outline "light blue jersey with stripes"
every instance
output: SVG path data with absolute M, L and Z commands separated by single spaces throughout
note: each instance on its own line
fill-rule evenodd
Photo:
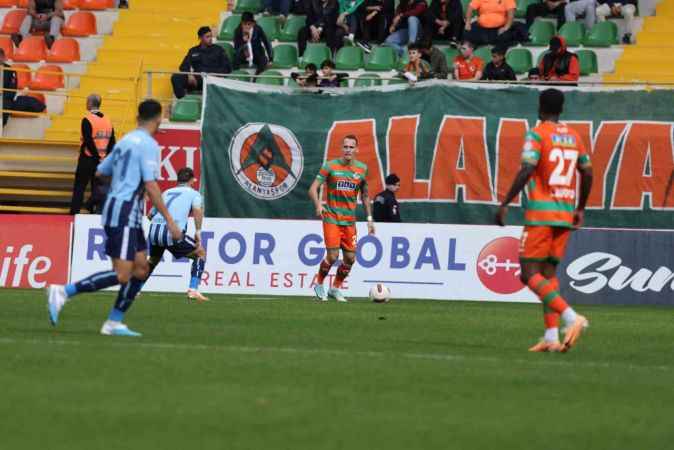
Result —
M 193 209 L 202 209 L 202 197 L 199 192 L 187 185 L 180 185 L 167 190 L 161 195 L 171 216 L 178 227 L 186 232 L 189 216 Z M 173 241 L 168 230 L 164 217 L 153 209 L 153 213 L 152 222 L 150 226 L 149 239 L 150 243 L 154 245 L 166 247 L 173 245 Z
M 144 182 L 156 180 L 159 175 L 159 168 L 160 148 L 152 136 L 145 129 L 139 128 L 124 136 L 115 146 L 113 150 L 98 166 L 97 170 L 105 175 L 112 176 L 111 186 L 102 213 L 102 225 L 110 227 L 123 227 L 140 228 L 142 221 Z

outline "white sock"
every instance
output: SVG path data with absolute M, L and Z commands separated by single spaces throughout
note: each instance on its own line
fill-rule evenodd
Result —
M 561 316 L 562 319 L 567 326 L 568 326 L 572 325 L 575 321 L 577 316 L 576 312 L 570 307 L 567 307 L 563 312 Z
M 544 336 L 544 340 L 547 342 L 559 342 L 559 334 L 558 329 L 559 328 L 556 327 L 552 328 L 546 328 Z

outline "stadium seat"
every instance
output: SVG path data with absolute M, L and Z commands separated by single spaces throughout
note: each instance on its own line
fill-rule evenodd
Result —
M 472 0 L 461 0 L 462 6 L 462 12 L 463 10 L 462 16 L 465 17 L 465 13 L 467 9 L 468 5 L 471 1 Z M 473 14 L 473 17 L 477 16 L 478 13 L 477 10 L 474 10 L 472 16 Z
M 355 80 L 354 87 L 361 87 L 382 86 L 382 81 L 379 75 L 374 73 L 366 73 L 361 75 Z
M 598 73 L 598 65 L 597 56 L 595 52 L 591 50 L 585 49 L 581 49 L 575 52 L 578 57 L 580 68 L 580 74 L 584 76 L 593 74 Z
M 233 13 L 240 14 L 244 12 L 258 13 L 262 10 L 263 6 L 262 0 L 236 0 L 236 4 Z
M 83 37 L 97 34 L 96 17 L 91 11 L 77 11 L 68 18 L 66 23 L 62 28 L 62 33 L 64 36 Z
M 298 35 L 299 31 L 305 26 L 306 20 L 306 16 L 289 16 L 285 24 L 282 28 L 279 34 L 278 39 L 283 42 L 296 42 Z
M 250 82 L 251 80 L 251 76 L 249 72 L 243 69 L 239 69 L 232 72 L 230 77 L 228 78 L 231 79 L 241 81 Z
M 72 10 L 77 9 L 81 6 L 79 0 L 63 0 L 63 6 L 64 10 Z
M 46 58 L 47 62 L 70 63 L 75 62 L 80 60 L 80 53 L 78 41 L 72 38 L 60 38 L 54 42 Z
M 201 106 L 202 100 L 201 96 L 195 95 L 186 95 L 186 96 L 178 100 L 171 111 L 170 120 L 178 122 L 194 122 L 200 120 L 201 114 Z
M 218 37 L 218 40 L 223 41 L 232 41 L 234 38 L 234 34 L 241 22 L 241 15 L 232 15 L 226 18 L 222 23 Z
M 269 41 L 273 41 L 277 39 L 280 29 L 278 18 L 274 16 L 264 16 L 257 19 L 257 23 L 263 30 Z
M 490 46 L 483 46 L 474 51 L 474 55 L 482 59 L 482 60 L 485 66 L 490 60 L 491 62 L 491 51 L 492 47 Z
M 28 9 L 29 4 L 29 0 L 18 0 L 18 7 L 22 9 Z
M 57 65 L 49 64 L 40 66 L 29 83 L 29 89 L 42 90 L 56 90 L 64 87 L 64 77 L 62 68 Z
M 217 45 L 221 46 L 224 50 L 231 64 L 234 64 L 235 52 L 233 45 L 228 42 L 218 42 Z M 274 49 L 275 53 L 276 49 Z
M 79 8 L 85 10 L 104 10 L 110 8 L 114 8 L 114 1 L 106 0 L 79 0 Z
M 525 18 L 526 16 L 526 12 L 529 5 L 536 3 L 538 3 L 538 0 L 519 0 L 516 2 L 516 6 L 515 17 L 520 18 Z
M 18 33 L 21 25 L 27 14 L 27 11 L 23 9 L 11 9 L 4 17 L 2 27 L 0 30 L 0 34 L 13 34 Z
M 386 71 L 394 69 L 396 61 L 396 56 L 393 48 L 380 46 L 382 47 L 373 47 L 372 51 L 365 64 L 365 69 L 372 71 Z
M 506 61 L 512 68 L 516 74 L 521 74 L 526 73 L 532 68 L 533 64 L 533 60 L 531 52 L 525 48 L 514 48 L 507 52 Z
M 336 69 L 341 70 L 356 70 L 362 68 L 364 63 L 364 59 L 363 50 L 359 47 L 342 47 L 337 53 L 335 59 Z
M 0 8 L 11 8 L 17 6 L 18 6 L 18 0 L 0 0 Z
M 32 77 L 29 66 L 26 64 L 13 64 L 11 67 L 16 70 L 17 78 L 17 89 L 22 89 L 28 87 Z
M 451 47 L 447 47 L 442 50 L 445 55 L 445 56 L 447 63 L 447 67 L 451 70 L 453 70 L 453 62 L 455 58 L 459 55 L 459 51 L 456 49 Z
M 271 78 L 264 77 L 255 79 L 257 83 L 263 85 L 280 86 L 284 86 L 284 79 L 281 77 L 283 76 L 281 72 L 273 70 L 268 70 L 260 74 L 262 76 L 267 76 Z
M 558 34 L 566 40 L 567 46 L 572 47 L 577 46 L 581 44 L 585 36 L 586 31 L 583 22 L 577 21 L 573 22 L 567 22 L 561 27 Z
M 14 60 L 21 62 L 37 62 L 45 60 L 47 56 L 47 47 L 43 36 L 26 36 L 21 42 L 19 46 L 14 53 Z
M 402 56 L 397 59 L 397 65 L 396 69 L 402 71 L 409 62 L 409 57 L 408 52 L 404 52 Z
M 275 47 L 273 54 L 273 67 L 277 69 L 289 69 L 297 66 L 298 62 L 298 52 L 296 47 L 292 45 L 288 44 L 283 44 Z
M 14 47 L 13 42 L 10 37 L 4 36 L 0 36 L 0 47 L 4 52 L 7 59 L 12 60 L 13 58 L 14 51 Z
M 611 21 L 597 22 L 588 33 L 583 42 L 584 45 L 590 47 L 609 47 L 614 44 L 618 44 L 618 32 L 617 25 Z
M 306 48 L 304 54 L 300 60 L 300 67 L 305 68 L 307 64 L 312 63 L 319 67 L 323 62 L 323 61 L 331 59 L 331 53 L 329 49 L 325 44 L 321 43 L 309 43 Z
M 553 23 L 545 20 L 536 19 L 529 30 L 529 41 L 524 45 L 533 46 L 548 46 L 550 39 L 555 35 L 555 27 Z

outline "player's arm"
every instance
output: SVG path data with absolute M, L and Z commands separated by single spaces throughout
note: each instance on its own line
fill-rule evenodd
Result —
M 522 164 L 508 192 L 500 205 L 496 215 L 496 223 L 501 226 L 505 226 L 508 206 L 512 201 L 523 189 L 531 176 L 535 170 L 540 158 L 540 146 L 541 138 L 536 132 L 528 132 L 526 138 L 524 148 L 522 154 Z
M 589 157 L 586 153 L 582 153 L 578 162 L 578 170 L 580 174 L 580 189 L 578 203 L 576 210 L 574 212 L 574 227 L 578 228 L 582 226 L 584 221 L 584 212 L 591 190 L 593 179 L 593 172 Z
M 153 218 L 157 213 L 157 211 L 155 207 L 153 206 L 149 212 L 148 215 L 148 219 L 150 220 L 154 219 Z
M 368 234 L 375 234 L 375 230 L 372 213 L 372 208 L 371 203 L 369 197 L 369 190 L 367 182 L 364 179 L 361 185 L 361 198 L 366 214 L 367 218 Z
M 203 209 L 199 208 L 193 208 L 192 211 L 195 223 L 195 240 L 199 246 L 201 240 L 201 233 L 203 222 L 204 214 Z
M 315 179 L 312 183 L 309 189 L 308 194 L 313 203 L 315 208 L 315 212 L 316 216 L 323 218 L 323 208 L 320 199 L 319 188 L 328 177 L 330 172 L 330 169 L 327 163 L 323 165 Z
M 176 240 L 182 240 L 183 236 L 182 230 L 176 225 L 165 204 L 161 195 L 161 191 L 156 181 L 154 180 L 149 180 L 144 182 L 145 189 L 156 211 L 163 216 L 166 221 L 169 230 L 173 239 Z

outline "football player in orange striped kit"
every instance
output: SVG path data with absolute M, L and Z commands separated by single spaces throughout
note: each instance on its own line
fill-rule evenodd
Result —
M 356 160 L 353 156 L 357 153 L 358 139 L 351 134 L 343 139 L 343 154 L 342 158 L 329 161 L 324 164 L 309 190 L 309 195 L 314 204 L 317 216 L 323 219 L 323 228 L 326 251 L 326 258 L 321 262 L 314 291 L 319 300 L 327 301 L 329 297 L 341 302 L 347 301 L 340 289 L 355 261 L 357 240 L 356 225 L 356 208 L 359 193 L 367 215 L 369 235 L 375 233 L 366 179 L 368 171 L 366 164 Z M 332 286 L 326 291 L 323 283 L 331 267 L 338 258 L 340 247 L 343 253 L 343 260 L 338 269 Z M 319 194 L 319 188 L 324 182 L 327 187 L 327 204 L 323 207 Z
M 536 294 L 543 304 L 545 329 L 544 339 L 529 349 L 534 352 L 566 352 L 573 346 L 589 323 L 585 317 L 575 312 L 560 294 L 556 270 L 557 265 L 563 257 L 571 230 L 582 226 L 585 208 L 592 184 L 592 170 L 589 156 L 579 134 L 558 120 L 563 108 L 564 94 L 556 89 L 547 89 L 539 95 L 539 115 L 541 123 L 527 134 L 522 155 L 522 166 L 498 211 L 496 220 L 499 225 L 505 225 L 508 205 L 527 184 L 528 198 L 525 207 L 525 225 L 520 244 L 521 280 Z M 558 330 L 560 315 L 566 326 L 564 339 L 560 343 Z M 576 171 L 580 172 L 580 193 L 576 199 Z

